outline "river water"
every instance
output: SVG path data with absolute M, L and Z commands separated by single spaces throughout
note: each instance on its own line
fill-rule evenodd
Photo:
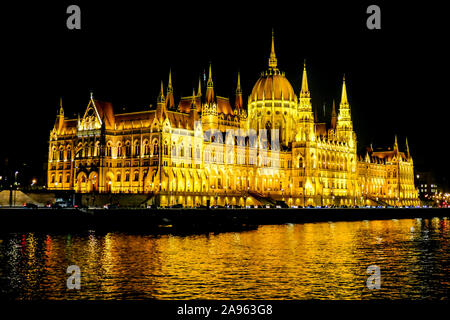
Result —
M 450 296 L 450 219 L 446 218 L 316 223 L 259 226 L 257 230 L 214 234 L 188 235 L 167 235 L 89 232 L 82 234 L 13 233 L 0 235 L 0 295 L 9 299 L 302 299 L 419 299 L 448 300 Z M 70 264 L 80 266 L 80 290 L 67 288 L 67 268 Z M 367 267 L 376 265 L 380 271 L 380 289 L 368 289 L 366 283 L 368 278 Z

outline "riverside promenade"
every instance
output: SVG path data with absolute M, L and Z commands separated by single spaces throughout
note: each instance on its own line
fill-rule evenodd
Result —
M 416 218 L 429 219 L 435 217 L 450 218 L 450 208 L 298 208 L 285 208 L 269 209 L 265 208 L 241 209 L 220 208 L 216 209 L 185 209 L 181 208 L 173 209 L 86 209 L 66 208 L 62 209 L 40 208 L 0 208 L 0 232 L 55 232 L 95 230 L 100 231 L 132 231 L 161 233 L 174 232 L 210 232 L 241 231 L 249 229 L 255 229 L 259 225 L 276 224 L 326 222 L 369 220 L 404 219 Z

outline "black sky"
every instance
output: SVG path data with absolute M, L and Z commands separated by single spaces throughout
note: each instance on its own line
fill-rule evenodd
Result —
M 184 2 L 180 4 L 172 1 L 158 5 L 134 1 L 114 3 L 104 2 L 64 1 L 58 4 L 24 2 L 7 7 L 2 16 L 3 50 L 3 107 L 1 133 L 2 141 L 1 156 L 32 162 L 38 171 L 46 160 L 48 134 L 54 123 L 61 95 L 67 116 L 85 112 L 91 89 L 97 99 L 111 101 L 118 113 L 124 106 L 127 111 L 139 110 L 155 103 L 161 79 L 167 84 L 168 72 L 171 67 L 176 97 L 191 94 L 200 74 L 211 60 L 217 95 L 233 97 L 237 72 L 241 72 L 244 97 L 248 96 L 261 71 L 266 69 L 270 47 L 271 29 L 275 29 L 276 51 L 279 65 L 298 94 L 303 62 L 306 58 L 313 105 L 321 109 L 325 102 L 329 114 L 332 99 L 339 101 L 343 73 L 345 73 L 355 130 L 360 148 L 373 142 L 374 146 L 391 145 L 397 133 L 401 149 L 407 135 L 417 167 L 435 169 L 440 176 L 450 176 L 446 156 L 449 148 L 448 67 L 448 60 L 444 45 L 448 38 L 444 8 L 406 3 L 395 6 L 384 2 L 365 2 L 341 4 L 315 1 L 313 5 L 300 2 L 248 2 L 212 1 L 201 3 Z M 82 30 L 78 31 L 66 29 L 66 7 L 77 3 L 81 9 Z M 381 9 L 381 30 L 367 30 L 366 25 L 366 7 L 377 3 Z

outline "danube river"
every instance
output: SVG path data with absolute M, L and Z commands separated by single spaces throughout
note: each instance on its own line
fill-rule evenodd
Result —
M 372 221 L 311 223 L 291 225 L 267 225 L 251 231 L 193 235 L 167 235 L 89 232 L 82 234 L 13 233 L 0 235 L 0 295 L 10 299 L 356 299 L 450 299 L 450 219 L 444 218 Z M 81 286 L 80 290 L 67 288 L 67 268 L 71 265 L 78 265 L 81 271 Z M 381 278 L 380 288 L 369 290 L 366 285 L 367 268 L 372 265 L 379 267 Z

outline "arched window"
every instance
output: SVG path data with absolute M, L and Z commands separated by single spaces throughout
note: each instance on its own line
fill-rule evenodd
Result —
M 144 155 L 148 156 L 150 153 L 149 141 L 148 143 L 147 139 L 144 143 Z
M 121 173 L 119 172 L 117 172 L 116 176 L 116 180 L 117 182 L 121 182 Z
M 184 157 L 184 144 L 182 143 L 180 147 L 180 157 Z
M 134 173 L 134 181 L 138 181 L 139 179 L 139 173 L 140 172 L 136 171 Z
M 172 149 L 172 156 L 176 156 L 176 147 L 175 142 L 173 142 Z
M 70 183 L 70 174 L 67 174 L 66 177 L 66 183 Z
M 154 155 L 158 155 L 159 154 L 159 150 L 158 143 L 155 139 L 154 143 L 153 152 Z
M 136 140 L 134 143 L 134 154 L 135 156 L 139 156 L 140 154 L 140 146 L 138 141 Z
M 117 157 L 119 158 L 123 156 L 122 143 L 120 142 L 118 142 L 117 147 Z
M 51 179 L 51 183 L 55 183 L 55 174 L 52 174 Z
M 92 141 L 89 145 L 88 152 L 88 156 L 93 156 L 94 154 L 94 147 Z
M 303 157 L 301 156 L 299 156 L 298 161 L 298 168 L 303 168 Z
M 60 161 L 64 160 L 64 150 L 62 146 L 61 146 L 59 150 L 59 159 Z
M 130 141 L 127 141 L 125 145 L 125 155 L 126 157 L 130 157 L 131 155 L 131 145 Z
M 56 147 L 53 147 L 52 149 L 51 156 L 51 160 L 57 160 L 57 154 Z
M 164 143 L 164 155 L 168 155 L 168 144 L 166 140 Z
M 100 154 L 100 143 L 98 140 L 95 144 L 94 156 L 99 156 Z
M 69 160 L 70 161 L 72 157 L 71 152 L 71 148 L 69 145 L 67 148 L 67 160 Z
M 112 148 L 111 146 L 111 142 L 108 142 L 106 148 L 106 156 L 109 157 L 111 156 L 111 152 Z
M 130 178 L 130 176 L 129 172 L 126 172 L 125 177 L 125 182 L 129 182 Z

